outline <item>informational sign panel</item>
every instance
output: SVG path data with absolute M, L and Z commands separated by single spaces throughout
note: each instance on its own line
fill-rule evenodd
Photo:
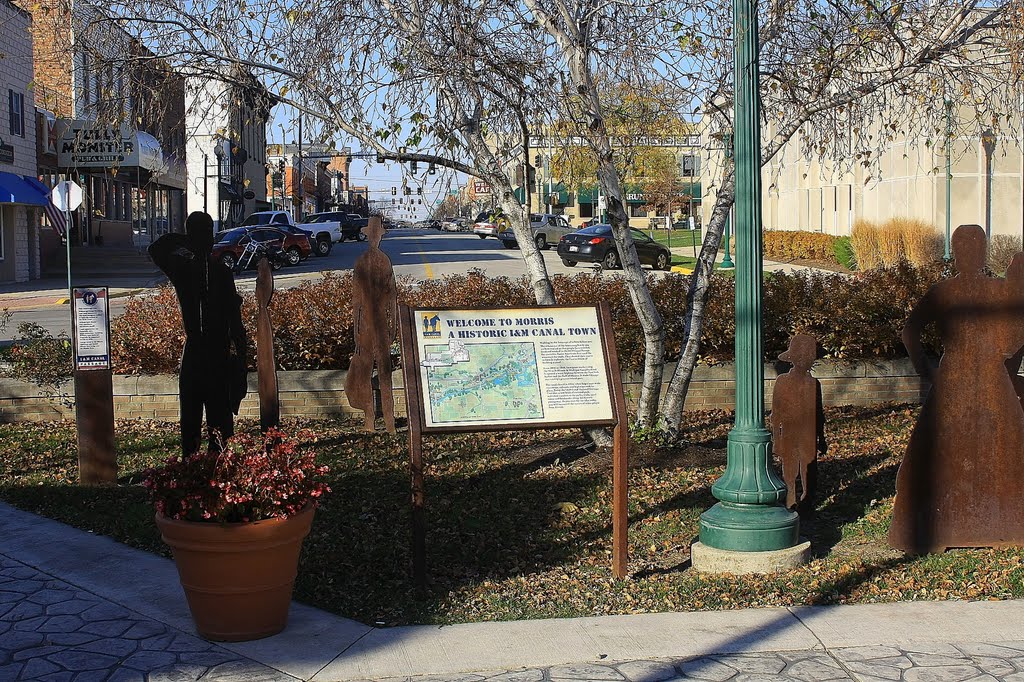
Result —
M 416 338 L 425 429 L 471 426 L 480 427 L 525 426 L 531 424 L 615 421 L 600 323 L 595 307 L 540 308 L 481 310 L 415 310 Z
M 76 287 L 73 291 L 73 307 L 75 367 L 79 370 L 110 369 L 109 319 L 108 294 L 108 287 Z
M 418 584 L 426 584 L 426 526 L 424 469 L 422 439 L 425 433 L 600 426 L 614 426 L 613 443 L 612 567 L 615 577 L 626 577 L 628 559 L 628 520 L 627 477 L 629 436 L 625 402 L 608 305 L 603 302 L 595 306 L 481 309 L 412 308 L 399 305 L 403 373 L 409 428 L 412 512 L 412 546 L 413 572 Z

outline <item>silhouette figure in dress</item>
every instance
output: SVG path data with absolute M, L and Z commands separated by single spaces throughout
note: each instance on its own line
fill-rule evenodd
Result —
M 233 419 L 246 392 L 246 337 L 241 317 L 241 297 L 237 294 L 231 270 L 210 255 L 214 241 L 212 217 L 202 212 L 192 212 L 185 221 L 186 234 L 168 233 L 152 243 L 148 251 L 154 263 L 166 274 L 177 293 L 186 337 L 181 362 L 179 385 L 182 452 L 187 458 L 201 447 L 203 413 L 205 408 L 209 449 L 219 449 L 223 441 L 233 436 Z
M 771 423 L 773 435 L 773 450 L 782 462 L 783 477 L 787 487 L 786 508 L 798 508 L 803 514 L 812 510 L 815 496 L 817 473 L 817 456 L 827 451 L 824 429 L 824 415 L 820 384 L 809 372 L 816 358 L 817 341 L 809 335 L 795 335 L 790 342 L 789 348 L 779 356 L 779 360 L 792 364 L 792 369 L 777 377 L 773 390 Z M 797 477 L 802 485 L 798 500 L 797 496 Z
M 397 334 L 397 288 L 393 268 L 389 258 L 379 247 L 384 231 L 380 216 L 372 216 L 364 229 L 369 241 L 369 248 L 357 259 L 353 271 L 353 298 L 352 302 L 355 349 L 346 378 L 345 391 L 350 405 L 364 411 L 365 429 L 372 432 L 375 428 L 376 409 L 372 381 L 375 364 L 379 388 L 381 405 L 387 431 L 396 432 L 392 383 L 391 346 Z
M 1016 257 L 1006 280 L 988 276 L 984 270 L 987 245 L 985 231 L 978 225 L 962 225 L 953 233 L 952 244 L 958 275 L 932 286 L 911 313 L 903 332 L 903 340 L 917 373 L 933 384 L 910 437 L 906 454 L 898 472 L 893 520 L 889 535 L 890 545 L 913 554 L 939 552 L 951 547 L 1000 547 L 1024 543 L 1024 414 L 1006 363 L 1024 347 L 1024 283 L 1022 263 Z M 923 330 L 928 323 L 935 323 L 944 350 L 937 369 L 933 373 L 920 343 Z

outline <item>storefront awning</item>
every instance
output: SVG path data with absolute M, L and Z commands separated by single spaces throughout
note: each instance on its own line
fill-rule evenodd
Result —
M 47 191 L 45 186 L 31 178 L 0 171 L 0 203 L 8 203 L 38 206 L 45 206 L 48 202 Z

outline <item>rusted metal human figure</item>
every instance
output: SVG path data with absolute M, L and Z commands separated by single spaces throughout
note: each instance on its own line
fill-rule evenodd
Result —
M 269 308 L 274 292 L 274 285 L 272 271 L 267 258 L 261 258 L 257 267 L 256 290 L 257 315 L 256 324 L 258 388 L 260 403 L 260 425 L 263 432 L 278 426 L 280 422 L 280 406 L 274 349 L 273 332 Z
M 962 225 L 953 233 L 952 244 L 958 275 L 932 286 L 911 313 L 903 332 L 904 343 L 919 375 L 933 383 L 911 435 L 897 478 L 895 506 L 889 536 L 890 545 L 914 554 L 942 551 L 952 547 L 995 547 L 1024 544 L 1024 414 L 1005 363 L 1024 345 L 1024 282 L 1018 281 L 1019 263 L 1011 268 L 1009 281 L 985 275 L 987 239 L 984 230 L 976 225 Z M 934 321 L 944 350 L 937 370 L 932 372 L 920 342 L 923 328 Z
M 809 372 L 816 358 L 817 341 L 809 335 L 795 335 L 790 341 L 789 349 L 779 356 L 779 360 L 792 364 L 792 369 L 777 377 L 773 390 L 771 423 L 773 435 L 773 450 L 782 462 L 783 477 L 787 487 L 787 508 L 796 508 L 805 513 L 812 510 L 815 497 L 817 474 L 817 456 L 827 451 L 824 429 L 824 417 L 820 384 Z M 796 482 L 799 477 L 801 488 L 798 499 Z
M 156 265 L 166 274 L 176 290 L 186 337 L 181 362 L 179 381 L 182 452 L 187 457 L 201 448 L 203 412 L 205 408 L 209 446 L 213 450 L 233 434 L 232 413 L 237 414 L 240 403 L 246 393 L 246 337 L 241 318 L 241 298 L 236 292 L 232 272 L 218 260 L 211 258 L 213 240 L 213 220 L 207 213 L 192 212 L 186 220 L 186 234 L 172 233 L 164 235 L 150 245 L 149 254 Z
M 346 378 L 345 389 L 349 404 L 364 411 L 365 429 L 372 432 L 375 428 L 376 411 L 372 383 L 373 368 L 376 363 L 381 405 L 387 431 L 395 433 L 394 402 L 392 388 L 392 375 L 391 346 L 397 334 L 397 288 L 393 268 L 389 258 L 379 247 L 384 231 L 380 216 L 372 216 L 364 229 L 369 241 L 369 248 L 356 261 L 353 272 L 353 295 L 352 302 L 355 349 Z

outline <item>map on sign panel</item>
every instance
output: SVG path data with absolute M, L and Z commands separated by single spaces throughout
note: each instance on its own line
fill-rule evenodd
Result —
M 426 380 L 432 422 L 438 424 L 499 419 L 503 421 L 536 420 L 544 417 L 535 345 L 531 342 L 468 344 L 452 339 L 448 345 L 429 345 L 424 347 L 425 355 L 422 365 L 426 370 Z

